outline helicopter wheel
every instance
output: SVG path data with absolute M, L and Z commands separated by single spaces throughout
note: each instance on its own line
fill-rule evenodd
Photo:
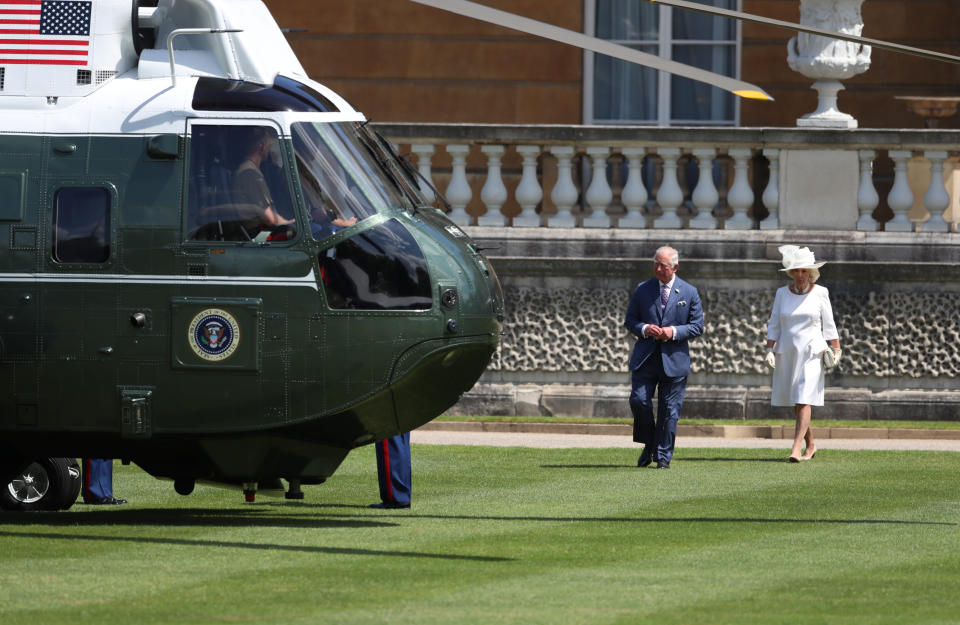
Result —
M 80 467 L 74 458 L 44 458 L 31 463 L 13 476 L 0 490 L 0 506 L 3 510 L 23 512 L 28 511 L 38 511 L 65 510 L 70 508 L 76 500 L 81 488 Z

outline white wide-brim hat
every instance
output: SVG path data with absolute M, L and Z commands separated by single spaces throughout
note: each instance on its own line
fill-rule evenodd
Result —
M 780 270 L 788 272 L 797 269 L 818 269 L 827 263 L 825 261 L 817 262 L 813 252 L 806 247 L 800 247 L 792 245 L 786 245 L 778 248 L 782 256 L 782 263 L 784 268 Z

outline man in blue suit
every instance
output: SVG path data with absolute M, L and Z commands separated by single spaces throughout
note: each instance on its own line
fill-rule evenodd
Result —
M 645 468 L 655 462 L 658 469 L 669 469 L 674 449 L 677 422 L 681 411 L 690 364 L 688 340 L 702 334 L 703 318 L 701 302 L 696 288 L 678 277 L 679 258 L 676 249 L 666 246 L 657 249 L 654 258 L 654 278 L 638 284 L 632 296 L 626 313 L 625 326 L 637 338 L 629 363 L 632 379 L 630 404 L 634 419 L 633 440 L 644 445 L 637 464 Z M 653 410 L 653 394 L 658 390 L 658 408 L 656 422 Z

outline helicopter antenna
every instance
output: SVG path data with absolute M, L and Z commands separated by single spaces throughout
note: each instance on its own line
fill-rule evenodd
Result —
M 497 25 L 610 56 L 712 85 L 748 99 L 773 100 L 763 89 L 756 85 L 642 52 L 604 40 L 535 20 L 485 6 L 466 0 L 410 0 L 420 4 L 447 11 Z
M 869 45 L 876 48 L 894 51 L 934 60 L 960 64 L 960 57 L 947 54 L 880 40 L 853 35 L 755 15 L 748 13 L 696 3 L 685 0 L 649 0 L 647 1 L 674 7 L 751 22 L 763 24 L 831 38 Z

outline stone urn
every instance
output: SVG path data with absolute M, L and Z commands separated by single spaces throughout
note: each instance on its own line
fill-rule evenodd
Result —
M 807 127 L 854 128 L 858 126 L 857 119 L 837 109 L 837 93 L 845 87 L 839 82 L 864 72 L 870 67 L 871 46 L 805 33 L 799 33 L 788 41 L 788 64 L 791 69 L 815 80 L 812 86 L 818 93 L 818 109 L 797 120 L 797 125 Z M 800 0 L 801 24 L 859 36 L 864 28 L 860 10 L 864 0 Z

